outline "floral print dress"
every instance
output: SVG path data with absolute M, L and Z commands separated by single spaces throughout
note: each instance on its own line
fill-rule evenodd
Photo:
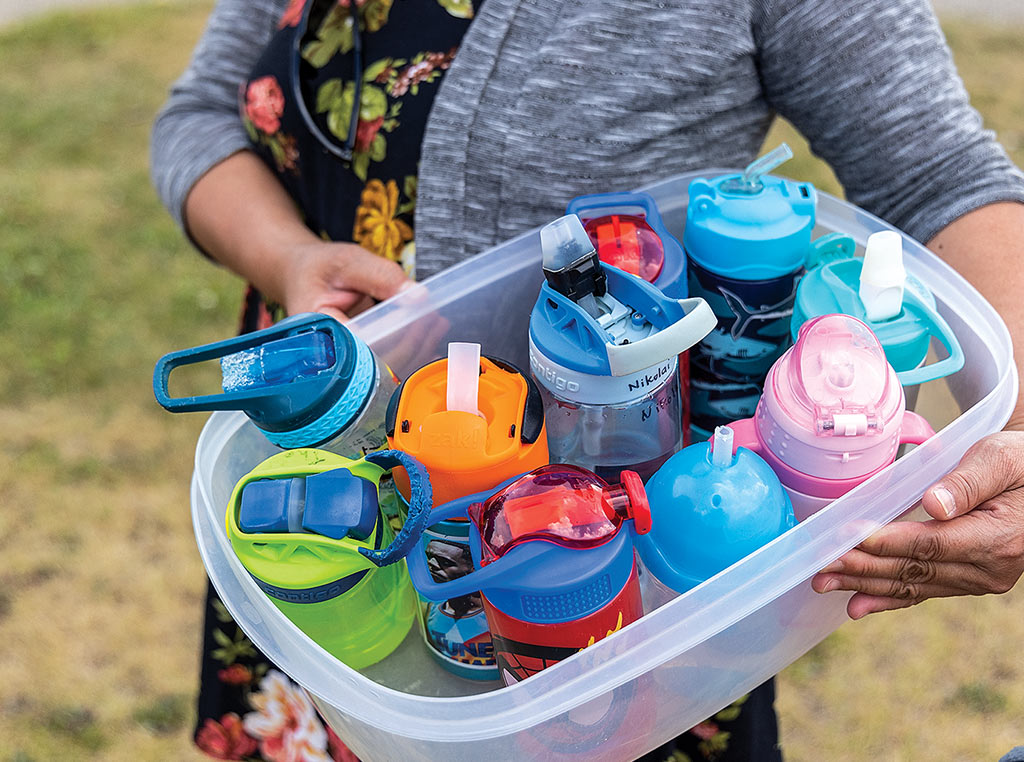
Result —
M 239 94 L 239 112 L 254 151 L 276 175 L 303 214 L 307 226 L 326 240 L 353 241 L 376 254 L 399 263 L 412 276 L 415 254 L 413 223 L 420 149 L 432 101 L 464 35 L 484 0 L 292 0 Z M 307 694 L 263 656 L 235 623 L 210 584 L 207 595 L 202 671 L 195 742 L 208 755 L 216 759 L 321 762 L 358 759 L 320 718 Z M 767 760 L 777 758 L 773 686 L 769 683 L 642 759 L 655 761 L 696 762 L 703 760 Z M 242 331 L 268 326 L 281 312 L 250 287 L 243 309 Z M 358 76 L 360 100 L 351 161 L 341 161 L 330 148 L 343 146 L 349 135 Z M 362 71 L 356 71 L 353 50 L 361 42 Z

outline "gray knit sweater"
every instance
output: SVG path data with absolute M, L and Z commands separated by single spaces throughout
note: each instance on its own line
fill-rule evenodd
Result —
M 849 199 L 924 241 L 966 211 L 1000 200 L 1024 201 L 1024 179 L 972 109 L 927 0 L 486 0 L 469 30 L 435 100 L 423 143 L 415 221 L 417 274 L 422 278 L 559 214 L 575 194 L 633 188 L 662 177 L 703 167 L 743 166 L 755 155 L 776 112 L 791 120 L 837 173 Z M 152 174 L 161 197 L 179 222 L 184 198 L 197 179 L 218 161 L 249 145 L 237 113 L 237 90 L 271 34 L 288 0 L 219 0 L 187 71 L 175 84 L 152 132 Z

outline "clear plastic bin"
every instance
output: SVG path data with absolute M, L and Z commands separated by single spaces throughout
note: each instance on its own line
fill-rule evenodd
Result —
M 364 760 L 630 760 L 706 718 L 797 659 L 845 621 L 846 594 L 813 594 L 808 579 L 822 567 L 910 508 L 930 483 L 954 466 L 970 444 L 1003 426 L 1015 402 L 1017 385 L 1008 332 L 995 311 L 960 276 L 916 242 L 905 239 L 907 267 L 935 293 L 943 315 L 957 333 L 967 356 L 964 369 L 948 380 L 962 414 L 936 436 L 807 521 L 710 580 L 595 645 L 515 686 L 505 688 L 459 679 L 433 663 L 415 630 L 394 655 L 360 673 L 331 658 L 287 620 L 251 579 L 232 552 L 224 530 L 224 511 L 233 483 L 273 449 L 241 414 L 215 413 L 205 427 L 197 447 L 192 496 L 194 528 L 204 564 L 220 596 L 243 630 L 274 662 L 309 691 L 335 732 Z M 351 326 L 402 376 L 443 353 L 448 340 L 480 341 L 487 352 L 527 368 L 526 345 L 528 315 L 541 283 L 539 237 L 535 231 L 490 250 L 361 315 Z M 821 193 L 818 233 L 841 230 L 863 245 L 869 234 L 889 226 L 834 197 Z M 649 187 L 673 233 L 681 236 L 688 183 L 696 174 L 678 176 Z

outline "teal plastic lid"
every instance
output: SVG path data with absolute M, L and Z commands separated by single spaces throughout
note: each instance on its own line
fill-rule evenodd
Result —
M 765 280 L 784 276 L 803 268 L 815 222 L 817 193 L 813 185 L 762 174 L 793 154 L 784 145 L 755 162 L 743 172 L 710 179 L 698 178 L 689 184 L 689 202 L 683 244 L 689 257 L 705 270 L 739 280 Z
M 859 294 L 862 259 L 855 256 L 856 245 L 850 237 L 832 233 L 815 241 L 807 262 L 808 271 L 801 280 L 797 290 L 790 332 L 795 340 L 801 326 L 808 320 L 824 315 L 839 313 L 850 315 L 866 323 L 879 339 L 889 362 L 896 371 L 902 385 L 912 385 L 939 378 L 957 371 L 964 365 L 963 352 L 951 328 L 938 312 L 935 297 L 920 280 L 908 273 L 904 287 L 903 308 L 897 317 L 882 321 L 869 321 Z M 929 366 L 923 366 L 932 338 L 939 339 L 950 356 Z

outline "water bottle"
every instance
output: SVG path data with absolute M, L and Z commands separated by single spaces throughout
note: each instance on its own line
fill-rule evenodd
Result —
M 576 197 L 566 206 L 566 215 L 578 215 L 602 262 L 639 277 L 653 284 L 667 296 L 674 299 L 687 298 L 686 258 L 680 243 L 668 230 L 652 196 L 642 191 L 591 194 Z
M 903 262 L 903 238 L 897 231 L 880 231 L 869 236 L 863 258 L 855 258 L 855 242 L 847 236 L 833 234 L 814 241 L 806 265 L 808 270 L 798 286 L 790 333 L 795 341 L 802 324 L 812 318 L 827 314 L 845 313 L 864 321 L 877 336 L 904 389 L 909 409 L 914 409 L 920 384 L 955 373 L 963 367 L 964 354 L 955 334 L 938 312 L 934 296 L 924 284 L 906 271 Z M 946 349 L 946 358 L 925 367 L 926 355 L 934 337 Z
M 238 482 L 229 501 L 226 514 L 227 536 L 242 565 L 279 610 L 315 642 L 348 666 L 358 669 L 374 664 L 389 655 L 405 638 L 415 616 L 415 596 L 402 559 L 416 543 L 425 528 L 432 502 L 429 479 L 421 466 L 406 454 L 379 450 L 355 461 L 324 450 L 305 448 L 278 453 L 260 464 Z M 409 516 L 397 537 L 378 506 L 377 483 L 386 470 L 400 465 L 414 476 Z
M 717 327 L 690 352 L 690 394 L 693 442 L 708 438 L 715 427 L 753 414 L 768 370 L 790 344 L 789 330 L 795 293 L 808 250 L 815 221 L 817 195 L 814 187 L 766 174 L 793 154 L 785 143 L 748 166 L 742 174 L 691 181 L 683 241 L 688 261 L 689 294 L 706 299 L 717 317 Z
M 906 410 L 903 389 L 876 336 L 865 323 L 849 315 L 838 314 L 812 318 L 801 327 L 796 343 L 771 368 L 754 418 L 731 423 L 737 442 L 762 456 L 776 473 L 791 498 L 797 520 L 802 521 L 894 461 L 900 444 L 920 444 L 935 432 L 921 416 Z
M 643 594 L 649 610 L 698 585 L 782 534 L 796 524 L 792 505 L 778 478 L 765 461 L 748 448 L 733 448 L 733 431 L 727 427 L 717 427 L 711 441 L 694 444 L 673 455 L 647 483 L 646 490 L 650 506 L 652 530 L 633 539 L 644 569 Z
M 473 572 L 457 580 L 439 583 L 431 576 L 424 553 L 418 552 L 408 556 L 409 571 L 418 593 L 432 600 L 443 600 L 480 590 L 504 684 L 511 685 L 575 653 L 638 619 L 643 614 L 631 533 L 619 530 L 626 519 L 634 520 L 638 534 L 650 530 L 650 516 L 642 482 L 637 474 L 624 470 L 621 484 L 611 485 L 587 470 L 567 465 L 546 465 L 528 474 L 494 494 L 479 493 L 436 508 L 433 520 L 468 516 Z
M 535 384 L 510 364 L 480 355 L 480 344 L 456 342 L 449 345 L 447 358 L 429 364 L 413 373 L 394 394 L 388 409 L 386 428 L 391 446 L 414 456 L 430 473 L 437 505 L 483 490 L 492 490 L 500 484 L 548 462 L 547 440 L 540 394 Z M 421 600 L 421 633 L 432 657 L 448 670 L 467 679 L 498 680 L 498 672 L 482 601 L 476 589 L 441 601 Z M 455 580 L 473 570 L 467 521 L 433 521 L 421 540 L 434 581 Z M 394 475 L 400 491 L 407 496 L 407 486 L 399 469 Z
M 566 214 L 575 214 L 580 217 L 601 261 L 650 282 L 670 298 L 681 299 L 688 297 L 686 257 L 681 244 L 667 229 L 653 197 L 641 191 L 593 194 L 576 197 L 567 205 Z M 689 383 L 689 355 L 685 352 L 679 355 L 680 396 L 683 444 L 689 444 L 690 426 Z
M 671 299 L 643 279 L 602 263 L 579 218 L 570 214 L 541 229 L 545 280 L 530 318 L 529 343 L 531 370 L 542 390 L 551 461 L 575 464 L 614 479 L 624 469 L 635 470 L 646 480 L 682 443 L 678 356 L 706 335 L 716 322 L 706 302 L 700 299 Z
M 272 327 L 214 343 L 170 353 L 161 358 L 156 365 L 153 383 L 156 400 L 170 412 L 242 410 L 270 442 L 282 448 L 316 447 L 352 457 L 379 449 L 386 444 L 384 422 L 387 403 L 398 383 L 387 366 L 378 360 L 366 344 L 335 319 L 324 314 L 308 313 L 289 317 Z M 211 360 L 220 360 L 223 394 L 171 398 L 168 383 L 172 370 Z

